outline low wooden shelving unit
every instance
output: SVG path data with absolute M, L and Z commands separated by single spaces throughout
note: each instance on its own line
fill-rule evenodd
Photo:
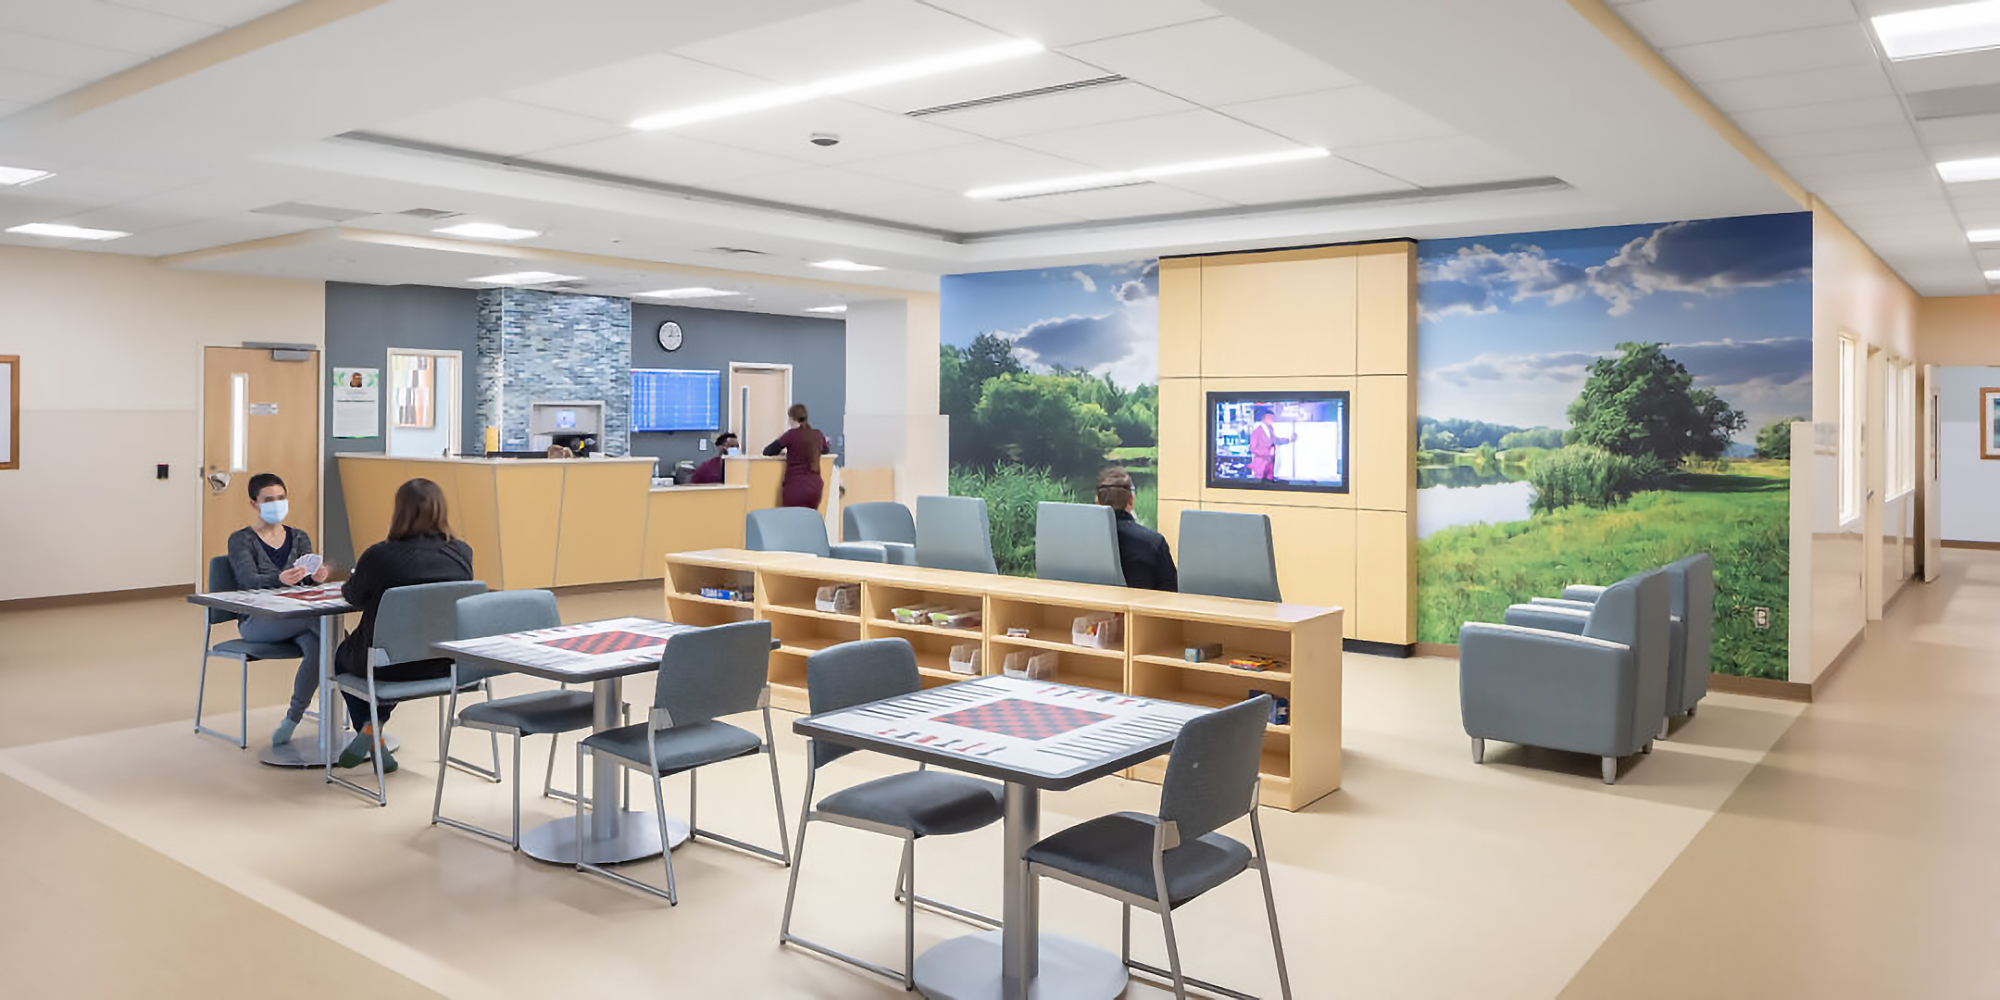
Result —
M 666 556 L 666 617 L 699 626 L 755 619 L 769 620 L 780 646 L 770 659 L 773 705 L 806 713 L 805 662 L 817 650 L 855 639 L 897 637 L 912 643 L 926 687 L 969 679 L 948 669 L 953 648 L 978 648 L 980 674 L 1000 674 L 1007 653 L 1056 654 L 1054 681 L 1138 696 L 1214 706 L 1226 706 L 1258 690 L 1289 699 L 1289 724 L 1268 726 L 1263 753 L 1261 799 L 1267 805 L 1296 811 L 1339 787 L 1341 778 L 1341 687 L 1342 609 L 1194 596 L 743 550 L 707 550 Z M 1124 615 L 1122 638 L 1101 648 L 1071 642 L 1071 625 L 1078 617 L 1106 613 Z M 980 614 L 977 626 L 949 627 L 899 622 L 894 609 L 930 605 Z M 1282 661 L 1283 669 L 1243 671 L 1219 662 L 1187 662 L 1184 649 L 1220 643 L 1225 658 L 1252 654 Z M 856 587 L 853 611 L 822 611 L 815 605 L 822 587 Z M 1129 771 L 1134 779 L 1158 782 L 1166 759 L 1162 758 Z M 734 601 L 700 596 L 703 587 L 723 587 L 749 592 L 749 599 Z

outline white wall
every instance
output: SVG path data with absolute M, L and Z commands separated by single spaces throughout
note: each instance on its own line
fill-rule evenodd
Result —
M 0 248 L 0 353 L 22 357 L 21 467 L 0 473 L 0 600 L 189 584 L 199 552 L 199 404 L 202 346 L 232 346 L 249 340 L 322 344 L 325 312 L 323 283 L 173 271 L 141 258 L 102 253 Z M 171 463 L 171 479 L 155 480 L 157 463 Z
M 1936 378 L 1939 395 L 1939 468 L 1938 497 L 1940 538 L 1949 541 L 2000 542 L 2000 490 L 2000 460 L 1983 460 L 1979 456 L 1982 445 L 1979 423 L 1979 389 L 2000 386 L 2000 367 L 1965 367 L 1939 367 Z

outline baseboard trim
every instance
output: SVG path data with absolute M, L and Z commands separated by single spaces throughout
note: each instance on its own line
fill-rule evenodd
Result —
M 2000 542 L 1957 540 L 1945 539 L 1940 541 L 1940 547 L 1945 548 L 1988 551 L 2000 551 Z
M 1722 674 L 1710 674 L 1709 683 L 1710 690 L 1807 703 L 1813 702 L 1814 686 L 1810 684 L 1764 678 L 1756 678 Z
M 1459 648 L 1457 644 L 1419 642 L 1415 644 L 1417 657 L 1438 657 L 1456 660 L 1459 656 Z
M 1415 654 L 1416 644 L 1403 644 L 1348 638 L 1343 640 L 1343 651 L 1397 658 L 1408 658 Z
M 185 584 L 138 589 L 13 599 L 0 601 L 0 611 L 28 611 L 93 605 L 188 595 L 196 592 L 194 586 Z

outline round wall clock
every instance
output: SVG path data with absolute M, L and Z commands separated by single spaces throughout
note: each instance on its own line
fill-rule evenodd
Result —
M 679 323 L 673 321 L 669 321 L 661 324 L 657 332 L 657 340 L 660 347 L 667 351 L 675 351 L 681 347 L 684 339 L 684 333 Z

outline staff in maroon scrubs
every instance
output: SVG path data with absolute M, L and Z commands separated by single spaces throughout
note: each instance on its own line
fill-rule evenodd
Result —
M 776 457 L 782 453 L 786 459 L 786 469 L 781 488 L 781 506 L 818 508 L 824 489 L 824 483 L 819 473 L 819 460 L 831 447 L 825 435 L 810 425 L 806 406 L 795 403 L 787 411 L 793 426 L 765 448 L 763 454 L 767 457 Z

